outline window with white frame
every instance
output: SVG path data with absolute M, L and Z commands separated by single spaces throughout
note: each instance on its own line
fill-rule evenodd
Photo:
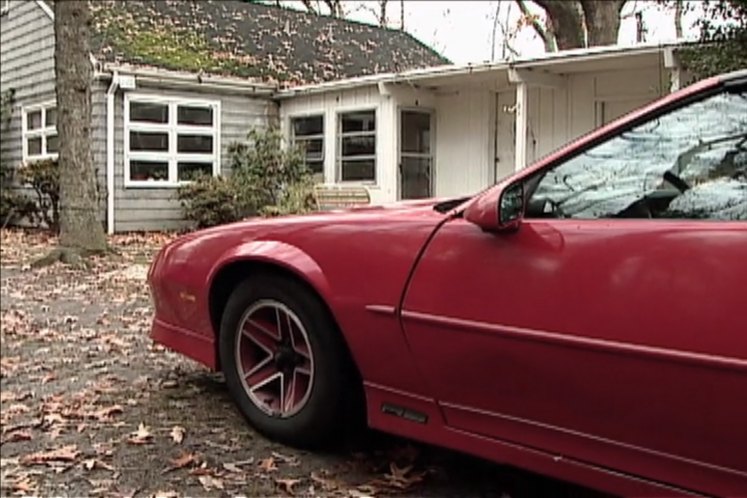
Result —
M 58 158 L 59 143 L 56 125 L 57 121 L 56 102 L 50 102 L 40 105 L 25 107 L 22 114 L 22 152 L 24 161 L 32 161 L 44 159 Z
M 191 180 L 198 174 L 218 175 L 220 166 L 219 121 L 220 107 L 219 102 L 127 94 L 125 98 L 125 183 L 131 186 L 173 186 Z
M 311 116 L 307 116 L 291 118 L 291 132 L 292 142 L 294 146 L 298 146 L 303 151 L 305 164 L 317 178 L 323 178 L 324 152 L 324 119 L 323 115 L 315 115 Z
M 374 109 L 341 113 L 338 115 L 337 148 L 338 180 L 344 182 L 359 182 L 374 183 L 376 179 L 376 113 Z

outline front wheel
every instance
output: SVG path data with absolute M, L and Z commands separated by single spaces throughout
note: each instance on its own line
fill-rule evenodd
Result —
M 220 358 L 228 389 L 244 416 L 261 432 L 269 437 L 291 445 L 310 447 L 328 443 L 346 411 L 346 404 L 349 398 L 351 377 L 346 359 L 346 352 L 337 329 L 329 314 L 317 297 L 296 281 L 278 276 L 261 275 L 240 284 L 231 294 L 222 317 L 219 348 Z

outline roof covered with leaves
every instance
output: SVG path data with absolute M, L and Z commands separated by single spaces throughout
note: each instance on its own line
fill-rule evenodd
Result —
M 92 0 L 92 50 L 102 62 L 115 62 L 177 70 L 244 77 L 285 86 L 322 82 L 343 78 L 446 64 L 450 62 L 408 34 L 400 31 L 253 2 L 237 0 Z

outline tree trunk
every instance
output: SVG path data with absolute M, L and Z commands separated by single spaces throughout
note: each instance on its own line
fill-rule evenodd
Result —
M 558 49 L 563 50 L 577 48 L 581 48 L 586 46 L 585 42 L 584 23 L 583 14 L 577 1 L 573 0 L 534 0 L 536 4 L 544 9 L 548 18 L 548 26 L 554 35 Z
M 677 41 L 678 40 L 682 39 L 683 35 L 682 21 L 683 13 L 683 7 L 682 0 L 675 0 L 674 21 L 676 37 Z
M 624 0 L 581 0 L 581 5 L 584 15 L 588 36 L 587 46 L 592 46 L 613 45 L 617 43 L 618 35 L 620 24 L 620 12 L 624 4 Z
M 400 0 L 400 30 L 404 31 L 405 29 L 405 7 L 404 0 Z
M 55 67 L 57 86 L 58 133 L 60 146 L 59 155 L 60 207 L 60 246 L 87 251 L 106 251 L 106 238 L 98 215 L 99 207 L 98 203 L 97 180 L 94 168 L 91 147 L 91 91 L 92 69 L 90 58 L 90 14 L 87 0 L 55 1 Z

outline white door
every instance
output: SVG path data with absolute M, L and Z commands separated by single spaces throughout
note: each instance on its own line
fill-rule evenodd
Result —
M 400 199 L 413 199 L 428 198 L 433 196 L 433 138 L 432 132 L 433 114 L 427 111 L 417 110 L 402 110 L 400 114 L 400 134 L 399 193 Z

